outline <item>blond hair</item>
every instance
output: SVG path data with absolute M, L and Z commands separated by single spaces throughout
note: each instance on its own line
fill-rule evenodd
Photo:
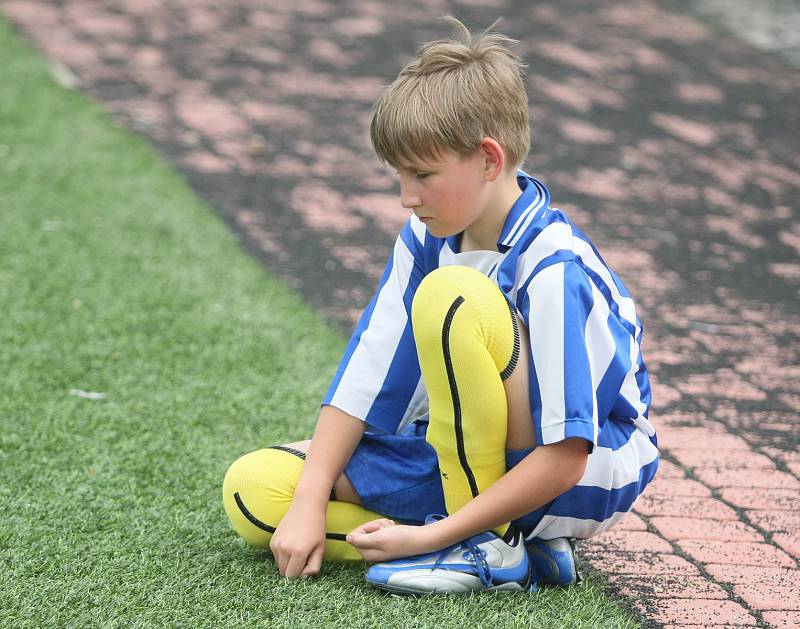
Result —
M 375 104 L 370 129 L 371 140 L 378 157 L 396 168 L 420 161 L 437 161 L 445 149 L 463 156 L 469 155 L 477 149 L 485 135 L 495 139 L 505 150 L 507 167 L 519 167 L 529 152 L 530 138 L 528 115 L 528 100 L 522 77 L 523 62 L 509 47 L 519 42 L 502 34 L 490 32 L 497 22 L 480 34 L 473 36 L 464 24 L 450 16 L 445 16 L 456 31 L 453 38 L 433 41 L 423 45 L 390 86 L 386 88 Z

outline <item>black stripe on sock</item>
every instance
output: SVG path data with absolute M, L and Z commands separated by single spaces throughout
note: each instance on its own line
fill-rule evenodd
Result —
M 273 527 L 263 522 L 254 516 L 247 508 L 244 504 L 239 493 L 237 491 L 233 496 L 238 507 L 247 520 L 251 522 L 255 526 L 260 529 L 270 533 L 274 533 L 276 529 Z
M 514 337 L 514 341 L 512 355 L 508 364 L 504 370 L 500 374 L 501 380 L 507 379 L 513 372 L 518 362 L 520 350 L 520 337 L 518 324 L 516 314 L 513 306 L 510 301 L 506 300 L 511 315 Z
M 282 445 L 275 446 L 269 446 L 268 449 L 274 449 L 283 451 L 294 455 L 298 457 L 303 460 L 307 459 L 306 458 L 306 453 L 303 452 L 294 448 Z
M 466 301 L 460 296 L 454 300 L 447 313 L 444 321 L 442 333 L 442 345 L 445 363 L 453 404 L 456 442 L 459 460 L 469 483 L 473 498 L 479 494 L 476 481 L 467 459 L 464 444 L 460 399 L 455 379 L 449 343 L 449 338 L 452 321 L 457 310 Z
M 260 520 L 254 515 L 249 510 L 244 504 L 239 493 L 237 491 L 233 496 L 238 507 L 247 520 L 260 529 L 270 533 L 274 533 L 276 529 Z M 346 534 L 326 533 L 326 538 L 329 539 L 341 541 L 346 541 Z
M 307 459 L 306 458 L 306 453 L 303 452 L 294 448 L 282 445 L 275 446 L 270 446 L 266 449 L 274 449 L 287 452 L 296 456 L 303 460 Z M 337 497 L 335 487 L 331 489 L 329 500 L 336 501 Z

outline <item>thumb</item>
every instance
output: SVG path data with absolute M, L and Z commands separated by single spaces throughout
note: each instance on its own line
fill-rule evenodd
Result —
M 349 544 L 361 549 L 375 549 L 380 547 L 379 542 L 379 535 L 375 534 L 378 532 L 362 532 L 354 531 L 347 535 L 346 539 Z

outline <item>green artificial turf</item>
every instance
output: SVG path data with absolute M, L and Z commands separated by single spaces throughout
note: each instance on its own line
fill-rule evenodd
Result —
M 387 597 L 364 586 L 362 565 L 328 566 L 318 580 L 288 581 L 280 578 L 268 554 L 242 544 L 230 529 L 221 506 L 220 483 L 230 461 L 253 448 L 308 436 L 312 429 L 318 404 L 344 346 L 343 339 L 243 252 L 221 222 L 146 142 L 117 127 L 82 95 L 55 86 L 42 60 L 0 21 L 0 495 L 0 627 L 419 627 L 638 626 L 591 581 L 564 591 L 548 590 L 532 596 L 487 595 L 457 598 L 413 599 Z M 78 397 L 74 390 L 104 394 L 103 400 Z

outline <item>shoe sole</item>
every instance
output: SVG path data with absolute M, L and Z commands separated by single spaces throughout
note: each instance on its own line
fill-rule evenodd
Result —
M 527 592 L 530 587 L 513 582 L 466 592 L 461 591 L 456 592 L 445 590 L 420 591 L 410 588 L 404 588 L 389 584 L 367 581 L 372 586 L 395 595 L 423 597 L 424 596 L 449 594 L 450 595 L 465 595 L 474 593 L 489 592 Z

